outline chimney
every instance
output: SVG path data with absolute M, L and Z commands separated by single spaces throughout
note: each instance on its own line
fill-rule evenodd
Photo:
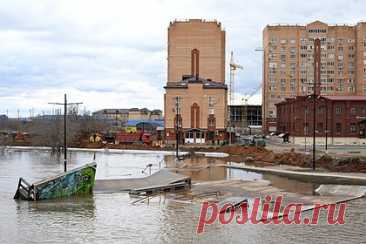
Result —
M 197 81 L 199 77 L 199 50 L 195 49 L 194 48 L 191 52 L 191 74 Z

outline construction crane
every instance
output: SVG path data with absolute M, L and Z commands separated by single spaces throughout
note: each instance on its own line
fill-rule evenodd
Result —
M 235 100 L 234 89 L 234 85 L 236 70 L 238 69 L 242 69 L 244 68 L 240 65 L 235 63 L 234 60 L 233 55 L 233 51 L 231 51 L 230 64 L 230 76 L 229 93 L 229 104 L 232 105 L 233 105 Z
M 234 60 L 233 55 L 233 51 L 231 51 L 230 64 L 230 81 L 229 85 L 228 104 L 230 105 L 234 105 L 234 86 L 235 74 L 237 69 L 242 69 L 244 68 L 240 65 L 235 63 Z M 232 138 L 233 129 L 231 121 L 231 114 L 230 109 L 228 109 L 227 128 L 228 126 L 229 136 L 229 144 L 231 144 Z
M 261 83 L 259 86 L 255 88 L 252 92 L 248 94 L 244 94 L 244 97 L 242 99 L 243 105 L 247 105 L 248 104 L 248 100 L 252 97 L 261 89 L 262 85 Z

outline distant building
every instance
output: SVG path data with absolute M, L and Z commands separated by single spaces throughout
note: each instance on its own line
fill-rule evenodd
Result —
M 0 120 L 8 120 L 8 116 L 6 115 L 1 114 L 0 116 Z
M 178 130 L 180 143 L 188 143 L 197 144 L 211 142 L 220 142 L 225 141 L 227 117 L 227 87 L 225 83 L 225 31 L 222 30 L 221 24 L 215 21 L 191 20 L 186 21 L 175 21 L 170 24 L 168 31 L 168 80 L 165 88 L 166 92 L 164 97 L 165 135 L 167 143 L 175 143 L 178 123 Z
M 315 125 L 317 141 L 318 144 L 324 144 L 327 136 L 327 144 L 366 144 L 366 96 L 320 96 L 316 101 L 316 123 Z M 296 144 L 304 144 L 306 139 L 307 144 L 312 143 L 314 110 L 313 107 L 313 99 L 306 96 L 299 96 L 295 98 L 289 98 L 282 102 L 276 104 L 277 110 L 277 131 L 281 133 L 289 133 L 289 137 L 290 141 Z
M 156 133 L 156 129 L 159 127 L 164 127 L 164 121 L 162 120 L 128 120 L 125 126 L 126 126 L 126 131 L 129 132 L 144 131 L 142 132 Z
M 97 118 L 97 119 L 109 121 L 113 122 L 113 121 L 119 124 L 124 124 L 129 120 L 161 120 L 163 119 L 162 112 L 161 110 L 152 110 L 152 111 L 146 108 L 138 109 L 140 108 L 133 108 L 129 109 L 105 109 L 99 110 L 93 113 L 93 117 Z
M 261 105 L 229 105 L 230 115 L 230 120 L 231 126 L 235 127 L 235 131 L 244 133 L 249 127 L 258 127 L 262 126 L 262 109 Z
M 263 125 L 266 132 L 276 130 L 276 123 L 277 113 L 275 104 L 279 103 L 287 98 L 299 96 L 305 96 L 313 92 L 314 76 L 314 39 L 320 38 L 321 42 L 321 64 L 320 91 L 321 95 L 338 95 L 343 96 L 366 95 L 366 22 L 361 22 L 354 25 L 329 25 L 320 21 L 315 21 L 304 26 L 298 25 L 267 25 L 263 31 L 263 47 L 264 51 L 263 74 L 264 74 L 262 91 L 263 115 Z
M 152 110 L 150 114 L 150 120 L 161 120 L 163 119 L 162 110 L 161 110 L 155 109 L 157 110 Z
M 92 116 L 97 119 L 100 120 L 108 121 L 117 125 L 119 125 L 123 124 L 127 122 L 129 118 L 129 109 L 101 109 L 103 110 L 99 110 L 92 113 Z

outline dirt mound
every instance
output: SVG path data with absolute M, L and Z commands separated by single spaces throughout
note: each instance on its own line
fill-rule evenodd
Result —
M 262 147 L 240 146 L 224 146 L 219 149 L 221 153 L 222 152 L 227 153 L 233 155 L 255 155 L 268 153 L 272 151 L 270 151 Z
M 308 167 L 310 166 L 310 162 L 311 160 L 309 156 L 302 154 L 293 152 L 290 152 L 286 153 L 279 153 L 275 154 L 273 159 L 272 163 L 277 164 L 283 164 L 295 166 L 304 167 Z
M 355 172 L 366 173 L 366 159 L 364 158 L 358 157 L 340 158 L 336 159 L 331 157 L 327 155 L 325 155 L 320 158 L 316 162 L 317 165 L 330 170 L 332 171 L 343 172 Z

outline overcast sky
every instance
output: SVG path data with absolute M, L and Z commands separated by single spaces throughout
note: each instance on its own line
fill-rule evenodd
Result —
M 16 116 L 18 108 L 24 116 L 29 114 L 29 109 L 34 108 L 36 114 L 53 109 L 47 102 L 61 101 L 66 91 L 71 101 L 82 101 L 88 110 L 111 108 L 145 107 L 163 109 L 163 86 L 166 81 L 167 65 L 166 60 L 167 54 L 166 41 L 169 22 L 175 19 L 202 18 L 211 20 L 216 19 L 221 22 L 226 31 L 226 49 L 228 62 L 230 50 L 234 51 L 236 61 L 245 67 L 238 73 L 236 90 L 241 94 L 250 93 L 260 85 L 262 53 L 253 51 L 257 47 L 261 47 L 261 32 L 266 25 L 279 23 L 302 24 L 318 20 L 333 24 L 353 24 L 366 19 L 366 2 L 361 0 L 318 0 L 296 1 L 292 0 L 262 1 L 225 1 L 191 0 L 187 1 L 163 0 L 130 1 L 120 0 L 113 1 L 71 0 L 51 1 L 29 0 L 0 0 L 0 114 L 8 112 L 10 116 Z M 259 93 L 252 102 L 261 102 Z

